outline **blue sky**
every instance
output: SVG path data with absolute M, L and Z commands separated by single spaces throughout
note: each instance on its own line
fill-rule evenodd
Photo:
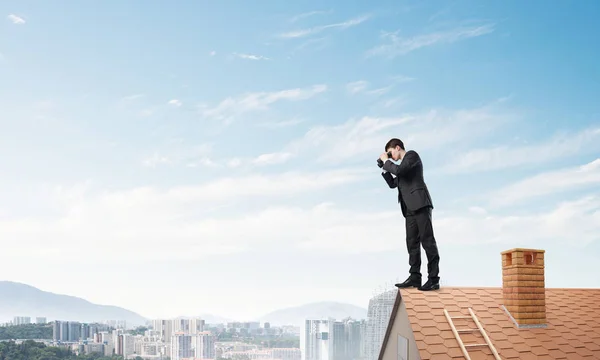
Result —
M 0 272 L 5 280 L 21 281 L 50 291 L 80 296 L 94 302 L 123 306 L 152 317 L 208 313 L 248 320 L 278 308 L 331 299 L 366 307 L 374 291 L 408 275 L 404 225 L 394 191 L 388 189 L 375 162 L 388 138 L 398 137 L 422 156 L 434 206 L 434 228 L 441 254 L 440 273 L 443 286 L 501 286 L 500 251 L 514 247 L 533 247 L 547 250 L 547 287 L 599 287 L 595 266 L 600 250 L 600 77 L 597 15 L 600 5 L 593 1 L 562 2 L 384 1 L 369 5 L 361 1 L 249 2 L 145 1 L 48 2 L 6 1 L 0 4 L 0 234 L 4 250 L 0 255 Z

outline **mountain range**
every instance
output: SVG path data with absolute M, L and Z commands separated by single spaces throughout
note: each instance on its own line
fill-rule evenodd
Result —
M 103 322 L 107 320 L 125 320 L 128 327 L 146 325 L 148 319 L 133 311 L 116 306 L 95 304 L 78 297 L 47 292 L 26 284 L 8 281 L 0 281 L 0 323 L 12 321 L 15 316 L 30 316 L 33 321 L 35 317 L 46 317 L 48 321 L 58 320 L 88 322 Z M 300 326 L 305 318 L 325 318 L 332 317 L 336 319 L 351 317 L 355 319 L 366 319 L 367 310 L 354 305 L 335 302 L 318 302 L 300 306 L 287 308 L 274 311 L 257 318 L 256 321 L 267 322 L 275 326 L 288 325 Z M 209 324 L 229 322 L 234 320 L 210 314 L 200 314 L 197 316 L 203 319 Z
M 34 322 L 35 317 L 46 317 L 48 321 L 58 320 L 88 322 L 102 322 L 108 320 L 125 320 L 128 326 L 138 326 L 146 324 L 146 318 L 132 311 L 115 306 L 95 304 L 81 298 L 47 292 L 26 284 L 7 281 L 0 281 L 0 323 L 12 321 L 15 316 L 30 316 Z

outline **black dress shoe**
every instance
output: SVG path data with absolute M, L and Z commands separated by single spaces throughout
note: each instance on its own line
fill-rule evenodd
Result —
M 418 289 L 422 291 L 428 291 L 437 290 L 440 288 L 439 283 L 439 281 L 433 282 L 432 280 L 428 280 L 423 286 L 419 286 L 419 288 Z
M 399 288 L 417 287 L 417 288 L 421 287 L 421 280 L 409 277 L 409 278 L 402 283 L 398 283 L 394 285 Z

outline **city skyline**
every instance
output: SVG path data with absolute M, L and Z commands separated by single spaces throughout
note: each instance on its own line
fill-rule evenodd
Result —
M 148 319 L 209 314 L 250 321 L 274 310 L 322 301 L 348 303 L 366 308 L 375 288 L 409 276 L 403 220 L 394 190 L 388 189 L 375 162 L 388 139 L 398 137 L 421 156 L 434 205 L 433 225 L 440 252 L 441 286 L 501 286 L 500 252 L 518 246 L 546 250 L 546 287 L 600 287 L 593 264 L 600 253 L 600 113 L 596 31 L 598 2 L 536 4 L 511 1 L 484 4 L 474 0 L 421 2 L 384 0 L 374 4 L 356 1 L 263 2 L 258 6 L 240 1 L 225 4 L 181 0 L 165 5 L 108 0 L 94 6 L 60 0 L 49 3 L 26 1 L 0 3 L 0 170 L 0 237 L 5 250 L 0 252 L 0 278 L 135 311 Z

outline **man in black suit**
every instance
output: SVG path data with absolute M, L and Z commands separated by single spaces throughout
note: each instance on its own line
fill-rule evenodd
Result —
M 410 275 L 407 280 L 395 285 L 400 288 L 416 287 L 424 291 L 435 290 L 439 289 L 439 254 L 433 230 L 431 214 L 433 207 L 431 198 L 424 180 L 422 162 L 418 153 L 412 150 L 406 151 L 401 140 L 393 138 L 385 146 L 385 152 L 379 157 L 383 164 L 379 163 L 384 171 L 382 175 L 390 188 L 398 188 L 398 198 L 405 221 L 407 250 L 409 255 Z M 422 285 L 421 274 L 421 254 L 420 249 L 421 243 L 426 253 L 428 261 L 428 281 Z M 402 160 L 398 166 L 389 159 L 396 161 Z

